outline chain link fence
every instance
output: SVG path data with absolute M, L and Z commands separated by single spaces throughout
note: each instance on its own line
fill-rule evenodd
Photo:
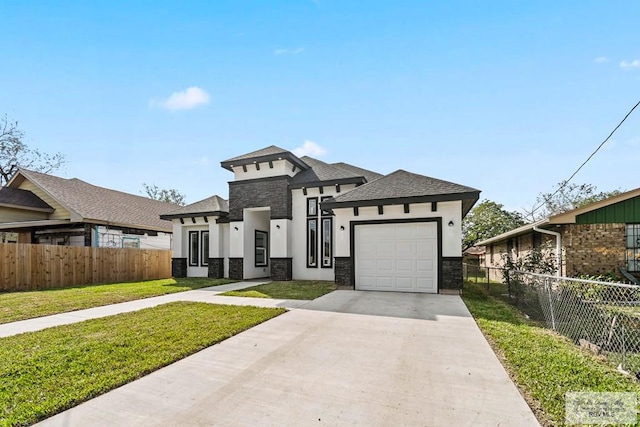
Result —
M 640 286 L 625 284 L 561 277 L 517 271 L 504 273 L 508 299 L 534 320 L 540 321 L 550 329 L 571 339 L 574 343 L 595 353 L 607 357 L 613 365 L 635 376 L 640 373 Z

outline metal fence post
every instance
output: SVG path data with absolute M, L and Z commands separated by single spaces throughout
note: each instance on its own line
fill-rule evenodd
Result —
M 552 330 L 556 331 L 556 323 L 554 310 L 551 291 L 551 281 L 550 277 L 545 279 L 546 284 L 549 301 L 550 314 L 552 325 Z

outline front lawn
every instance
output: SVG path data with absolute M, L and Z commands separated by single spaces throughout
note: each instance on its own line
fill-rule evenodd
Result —
M 305 300 L 312 300 L 335 290 L 336 286 L 335 283 L 326 281 L 282 281 L 278 282 L 273 282 L 236 291 L 232 291 L 226 292 L 220 295 L 231 296 L 282 299 Z
M 463 299 L 477 323 L 498 355 L 541 422 L 546 425 L 564 425 L 565 407 L 565 394 L 569 392 L 594 391 L 603 392 L 633 392 L 640 393 L 640 384 L 618 372 L 604 361 L 574 345 L 570 340 L 553 332 L 538 326 L 526 319 L 523 314 L 511 306 L 487 294 L 482 285 L 465 282 Z
M 182 278 L 178 279 L 166 279 L 126 283 L 95 285 L 79 286 L 47 290 L 0 293 L 0 324 L 49 315 L 106 305 L 196 289 L 206 287 L 232 283 L 232 280 L 222 279 L 194 278 Z
M 0 426 L 29 425 L 138 378 L 285 312 L 284 309 L 233 306 L 186 302 L 177 302 L 137 311 L 0 339 Z

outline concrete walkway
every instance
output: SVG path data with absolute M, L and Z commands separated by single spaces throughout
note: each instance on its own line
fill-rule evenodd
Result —
M 335 291 L 184 359 L 42 422 L 42 426 L 182 426 L 186 425 L 251 426 L 361 425 L 366 426 L 538 426 L 538 422 L 497 359 L 459 296 L 348 291 Z
M 284 300 L 222 296 L 218 294 L 233 290 L 237 290 L 269 282 L 246 281 L 176 293 L 87 309 L 36 318 L 10 323 L 0 324 L 0 338 L 26 332 L 30 332 L 56 326 L 80 322 L 90 319 L 99 318 L 138 310 L 176 301 L 189 301 L 236 305 L 247 305 L 265 307 L 274 307 L 295 308 L 308 302 L 303 300 Z

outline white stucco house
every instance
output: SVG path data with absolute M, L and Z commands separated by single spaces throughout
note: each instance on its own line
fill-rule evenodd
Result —
M 353 289 L 436 293 L 443 289 L 458 289 L 462 282 L 461 221 L 478 199 L 480 190 L 400 170 L 384 175 L 344 163 L 329 164 L 309 157 L 298 157 L 286 150 L 272 146 L 221 162 L 222 167 L 235 174 L 229 184 L 229 201 L 214 196 L 159 216 L 173 222 L 173 273 L 175 277 L 195 276 L 240 279 L 269 278 L 276 280 L 329 280 Z

